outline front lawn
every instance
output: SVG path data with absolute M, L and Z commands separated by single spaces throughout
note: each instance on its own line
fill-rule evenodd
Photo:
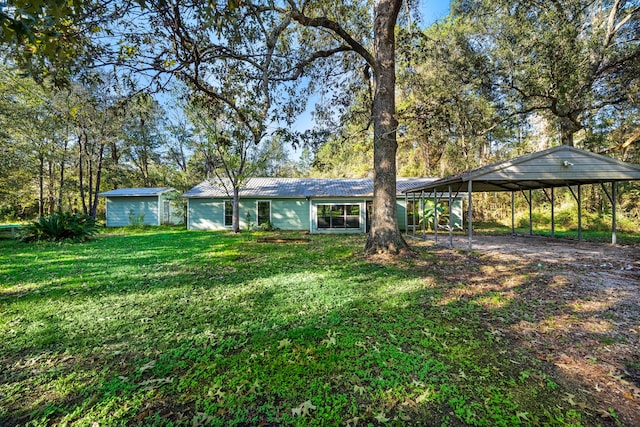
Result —
M 85 244 L 27 244 L 0 239 L 0 425 L 207 425 L 573 425 L 616 424 L 617 415 L 598 413 L 578 387 L 547 363 L 500 331 L 522 319 L 506 316 L 507 301 L 496 301 L 493 313 L 477 300 L 452 298 L 453 290 L 465 286 L 458 271 L 479 269 L 478 264 L 444 258 L 423 249 L 416 258 L 389 263 L 363 260 L 361 253 L 365 236 L 311 236 L 309 243 L 258 243 L 259 233 L 192 232 L 160 228 L 103 235 Z M 529 273 L 514 278 L 515 288 L 537 279 L 534 265 Z M 502 329 L 494 328 L 502 315 Z

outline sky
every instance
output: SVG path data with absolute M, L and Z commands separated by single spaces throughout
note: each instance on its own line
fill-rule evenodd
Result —
M 423 16 L 423 21 L 427 26 L 439 19 L 444 18 L 449 12 L 450 0 L 419 0 L 419 4 L 420 10 Z
M 424 27 L 427 27 L 436 21 L 445 17 L 449 14 L 450 0 L 419 0 L 419 9 L 422 15 L 422 19 Z M 313 111 L 316 97 L 309 98 L 309 102 L 306 111 L 299 116 L 293 126 L 295 130 L 304 131 L 313 128 L 314 123 L 311 112 Z M 290 157 L 297 159 L 301 153 L 299 148 L 297 151 L 290 152 Z

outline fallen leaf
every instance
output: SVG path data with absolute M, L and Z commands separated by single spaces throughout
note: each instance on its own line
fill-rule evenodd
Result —
M 567 402 L 573 406 L 577 406 L 576 402 L 574 400 L 575 395 L 569 393 L 565 393 L 566 397 L 562 399 L 562 400 Z
M 286 338 L 281 340 L 280 339 L 278 349 L 290 347 L 291 345 L 291 341 L 288 339 Z
M 374 417 L 377 421 L 381 423 L 385 423 L 385 422 L 389 421 L 389 418 L 386 418 L 384 412 L 381 412 Z
M 152 360 L 143 366 L 139 368 L 139 372 L 141 373 L 151 369 L 155 366 L 156 361 L 154 360 Z
M 327 347 L 331 346 L 332 345 L 336 345 L 336 337 L 335 339 L 336 333 L 329 330 L 327 334 L 327 339 L 323 340 L 323 343 L 326 343 Z
M 362 396 L 365 392 L 365 388 L 361 386 L 355 385 L 353 389 L 354 391 L 354 393 L 358 393 Z
M 347 427 L 357 427 L 358 423 L 360 419 L 359 417 L 355 417 L 351 419 L 345 421 Z
M 316 408 L 317 407 L 312 404 L 311 400 L 304 401 L 301 405 L 296 408 L 292 408 L 292 416 L 308 416 L 310 415 L 310 411 L 316 409 Z
M 431 389 L 426 390 L 426 391 L 416 398 L 416 403 L 421 403 L 428 400 L 429 398 L 432 394 L 433 393 Z
M 399 418 L 404 421 L 410 421 L 411 419 L 411 417 L 409 415 L 402 412 L 399 413 Z

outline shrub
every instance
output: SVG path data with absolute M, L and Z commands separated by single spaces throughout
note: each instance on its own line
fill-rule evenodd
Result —
M 267 222 L 263 222 L 258 228 L 262 231 L 276 231 L 279 229 L 275 227 L 274 227 L 270 221 L 265 221 Z
M 95 234 L 97 230 L 97 225 L 94 219 L 87 215 L 83 214 L 59 213 L 55 213 L 44 217 L 41 217 L 24 228 L 22 232 L 21 240 L 27 242 L 44 240 L 49 241 L 61 241 L 65 240 L 78 241 L 82 241 L 86 240 Z
M 129 210 L 128 216 L 129 222 L 129 226 L 136 228 L 145 226 L 144 220 L 145 214 L 144 212 L 140 212 L 137 216 L 133 210 Z

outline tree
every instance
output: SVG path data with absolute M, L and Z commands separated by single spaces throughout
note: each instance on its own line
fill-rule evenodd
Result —
M 364 68 L 366 74 L 371 74 L 373 85 L 373 96 L 371 114 L 374 132 L 373 142 L 374 148 L 373 158 L 374 184 L 372 223 L 365 247 L 366 253 L 397 253 L 408 248 L 398 228 L 396 201 L 396 158 L 397 146 L 396 133 L 398 125 L 395 104 L 395 35 L 396 25 L 403 0 L 374 0 L 373 5 L 373 22 L 369 20 L 363 3 L 323 2 L 288 0 L 282 8 L 271 6 L 285 16 L 290 16 L 302 27 L 300 37 L 305 38 L 304 50 L 295 60 L 293 69 L 303 71 L 311 64 L 339 54 L 344 54 L 346 64 L 351 70 Z M 357 58 L 360 66 L 350 62 Z M 373 41 L 371 47 L 367 48 L 369 41 Z
M 186 3 L 179 0 L 152 0 L 144 3 L 143 15 L 148 21 L 124 19 L 117 24 L 121 30 L 121 41 L 108 62 L 129 65 L 132 70 L 171 74 L 185 82 L 194 93 L 230 108 L 239 122 L 250 128 L 255 142 L 261 141 L 269 124 L 278 123 L 277 116 L 290 120 L 305 104 L 295 87 L 303 76 L 309 79 L 311 88 L 326 81 L 315 76 L 334 76 L 336 71 L 330 64 L 352 72 L 364 68 L 373 80 L 372 120 L 374 131 L 374 209 L 371 229 L 366 246 L 367 252 L 396 252 L 407 247 L 398 229 L 396 206 L 396 138 L 397 120 L 395 116 L 395 28 L 403 0 L 377 0 L 373 2 L 373 23 L 370 18 L 369 2 L 298 1 L 290 0 L 284 2 L 256 1 L 214 3 L 197 1 Z M 244 87 L 235 84 L 227 91 L 228 79 L 244 79 Z M 252 104 L 237 105 L 236 100 L 246 100 L 253 96 Z M 285 100 L 284 105 L 276 105 L 276 100 Z
M 122 152 L 126 160 L 135 166 L 139 179 L 135 180 L 147 188 L 157 185 L 157 179 L 153 176 L 153 170 L 161 164 L 161 158 L 159 150 L 163 143 L 164 134 L 161 128 L 161 123 L 164 117 L 164 112 L 158 103 L 148 93 L 137 93 L 126 103 L 127 116 L 123 118 L 122 135 L 123 143 Z
M 423 30 L 401 31 L 402 42 L 399 48 L 400 65 L 398 69 L 400 102 L 398 115 L 401 126 L 398 160 L 404 175 L 435 176 L 456 173 L 485 164 L 496 155 L 501 145 L 494 142 L 498 139 L 507 140 L 511 137 L 506 129 L 513 123 L 497 114 L 496 101 L 487 70 L 490 65 L 482 51 L 478 53 L 471 42 L 470 28 L 459 19 L 449 18 Z
M 248 128 L 236 122 L 236 115 L 221 105 L 211 105 L 193 100 L 187 112 L 195 133 L 193 140 L 195 147 L 206 160 L 207 178 L 214 180 L 223 187 L 232 200 L 233 207 L 232 220 L 232 230 L 236 233 L 240 231 L 239 212 L 240 190 L 248 178 L 254 175 L 257 170 L 264 169 L 265 159 L 270 153 L 260 150 Z
M 628 96 L 630 87 L 637 86 L 640 78 L 640 44 L 637 39 L 640 29 L 640 7 L 637 2 L 618 0 L 605 2 L 581 0 L 561 0 L 549 2 L 540 2 L 529 0 L 461 0 L 454 3 L 453 11 L 476 28 L 472 40 L 487 56 L 493 66 L 491 77 L 497 90 L 501 95 L 501 106 L 505 113 L 527 115 L 534 112 L 544 114 L 556 123 L 562 144 L 574 145 L 574 134 L 583 129 L 589 117 L 610 106 L 621 108 L 638 102 Z

